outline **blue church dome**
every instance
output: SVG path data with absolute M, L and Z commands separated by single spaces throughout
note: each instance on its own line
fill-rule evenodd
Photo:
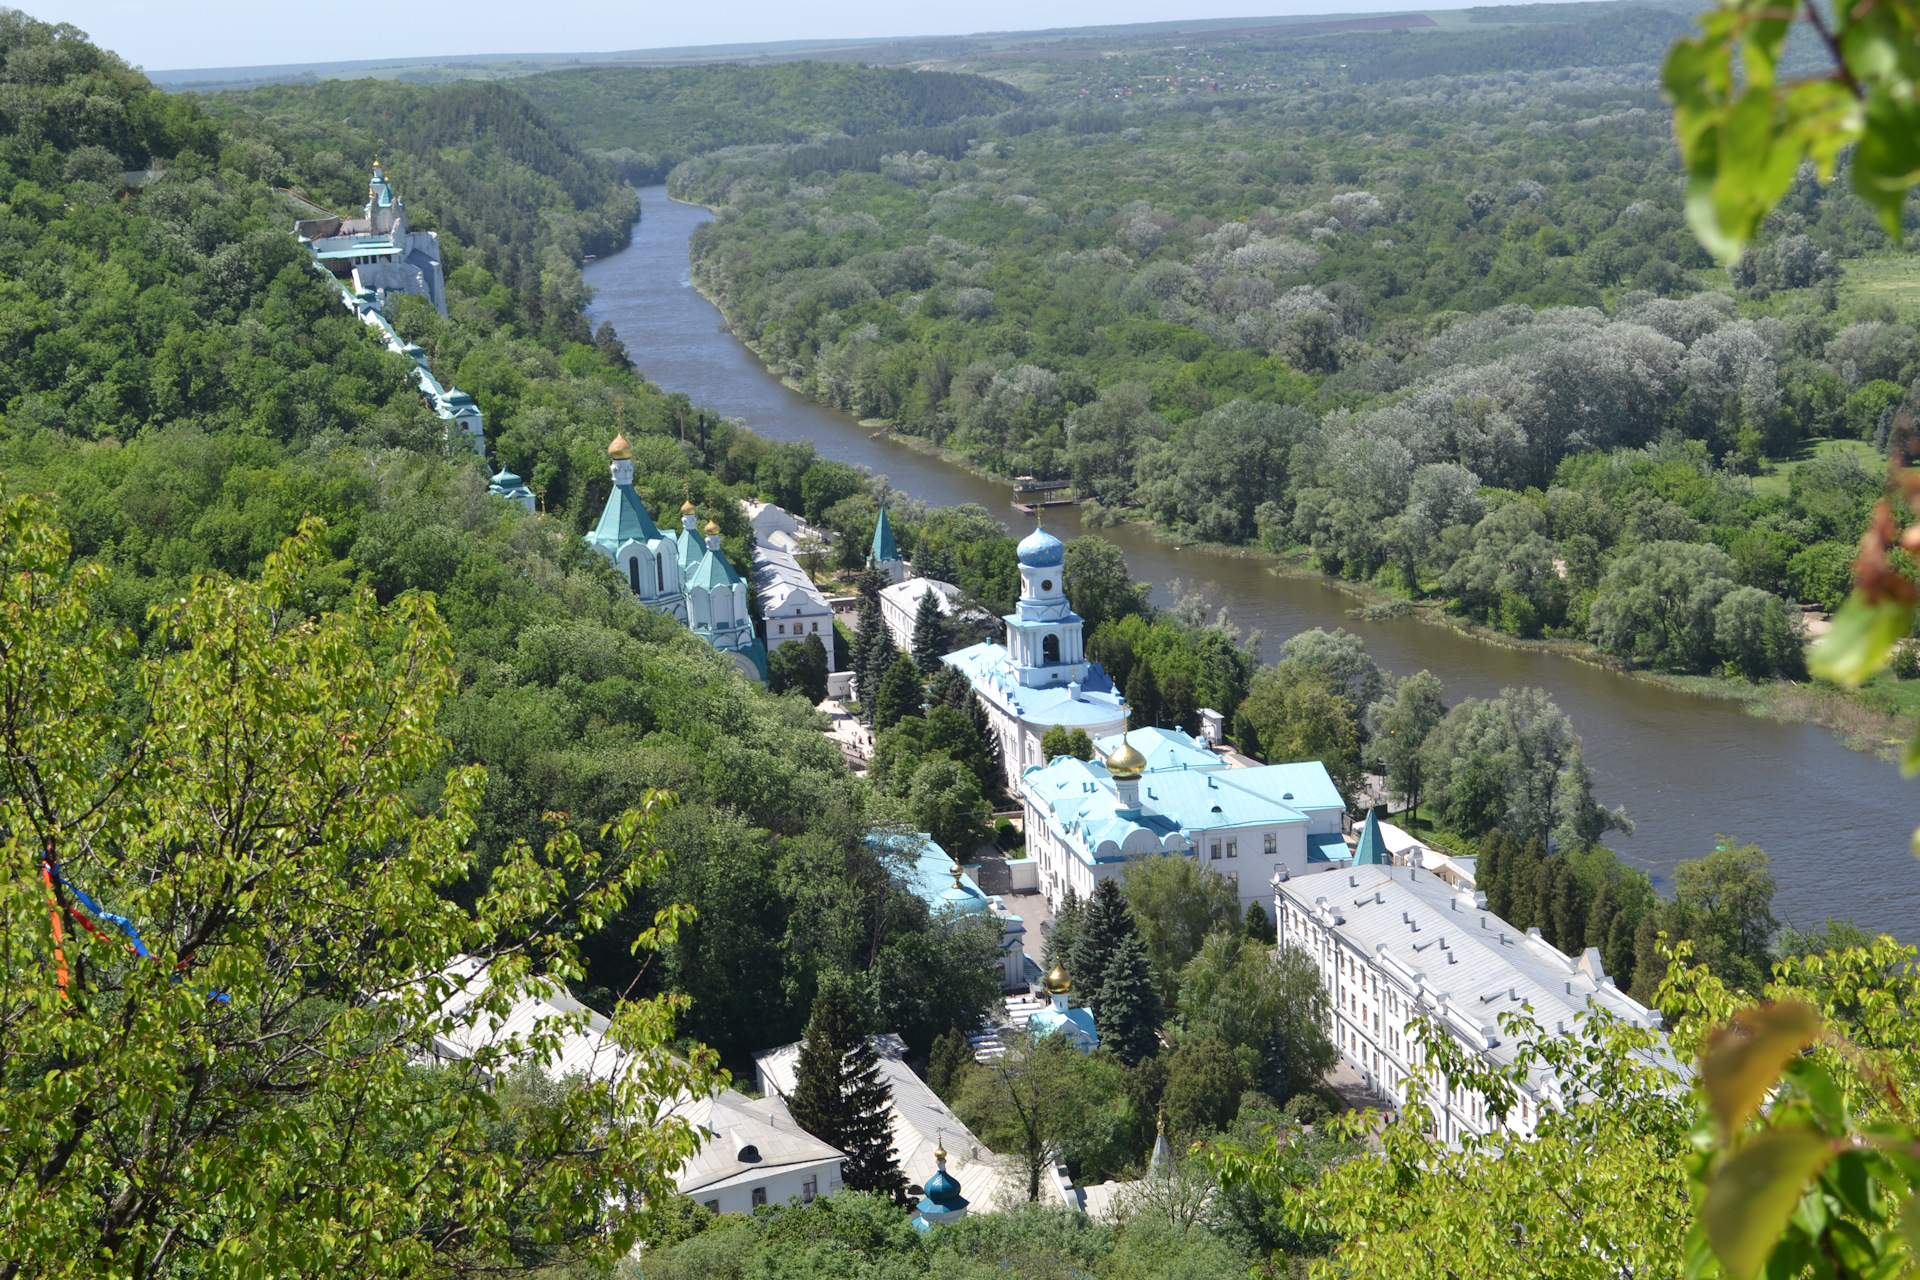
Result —
M 1064 544 L 1042 528 L 1037 528 L 1017 545 L 1017 553 L 1020 564 L 1032 568 L 1060 566 L 1064 560 Z
M 949 1212 L 966 1207 L 968 1203 L 961 1195 L 961 1184 L 945 1169 L 944 1161 L 924 1185 L 924 1205 L 929 1203 L 942 1212 Z

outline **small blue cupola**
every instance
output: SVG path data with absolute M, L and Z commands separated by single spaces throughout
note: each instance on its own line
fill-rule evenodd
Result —
M 915 1226 L 923 1232 L 935 1224 L 953 1221 L 965 1216 L 969 1203 L 961 1194 L 961 1183 L 945 1169 L 947 1156 L 942 1139 L 936 1149 L 935 1156 L 938 1168 L 925 1184 L 923 1197 L 915 1207 Z

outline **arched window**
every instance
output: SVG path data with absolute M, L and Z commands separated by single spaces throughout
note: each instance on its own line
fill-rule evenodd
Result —
M 1047 664 L 1052 664 L 1060 661 L 1060 645 L 1058 636 L 1050 633 L 1043 640 L 1042 648 L 1043 662 Z
M 656 552 L 654 557 L 656 570 L 657 588 L 660 593 L 665 593 L 664 574 L 664 562 L 660 553 Z
M 630 585 L 633 592 L 638 596 L 641 592 L 640 577 L 637 556 L 629 558 L 628 564 Z

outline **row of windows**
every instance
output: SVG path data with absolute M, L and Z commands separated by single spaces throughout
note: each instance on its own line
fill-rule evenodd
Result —
M 812 1203 L 818 1196 L 818 1175 L 803 1179 L 801 1196 L 803 1203 Z M 766 1186 L 753 1187 L 750 1194 L 750 1205 L 755 1208 L 765 1206 L 768 1201 Z M 720 1211 L 720 1201 L 716 1198 L 704 1201 L 704 1207 L 717 1215 Z
M 795 622 L 793 626 L 793 634 L 798 635 L 807 634 L 801 623 Z M 787 623 L 778 624 L 777 635 L 787 635 Z M 819 633 L 819 623 L 816 621 L 811 624 L 811 633 Z

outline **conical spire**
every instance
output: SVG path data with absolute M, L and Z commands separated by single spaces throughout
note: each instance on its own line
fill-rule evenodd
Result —
M 880 510 L 871 546 L 870 557 L 871 561 L 876 564 L 896 561 L 900 558 L 886 509 L 883 504 Z
M 1391 858 L 1381 835 L 1376 811 L 1369 810 L 1363 830 L 1355 849 L 1354 865 L 1390 865 Z

